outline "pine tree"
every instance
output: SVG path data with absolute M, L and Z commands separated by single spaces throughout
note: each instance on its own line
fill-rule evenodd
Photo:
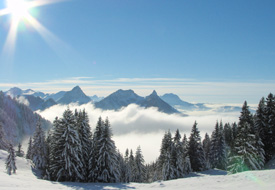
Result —
M 271 155 L 270 152 L 271 154 L 270 146 L 268 146 L 268 144 L 270 145 L 270 133 L 267 123 L 265 123 L 266 119 L 265 113 L 266 109 L 265 101 L 264 96 L 260 101 L 258 105 L 258 107 L 256 111 L 255 119 L 256 137 L 256 141 L 258 145 L 259 159 L 260 159 L 259 162 L 261 163 L 261 161 L 270 159 Z M 264 149 L 262 150 L 261 151 L 261 146 Z M 263 166 L 264 162 L 263 164 L 261 164 Z
M 49 130 L 45 141 L 45 168 L 43 175 L 43 179 L 50 180 L 51 175 L 50 174 L 50 170 L 51 162 L 50 158 L 51 150 L 50 151 L 51 147 L 51 142 L 52 138 L 51 135 L 52 135 L 50 131 Z
M 63 118 L 60 120 L 56 119 L 54 125 L 54 131 L 52 136 L 51 145 L 52 149 L 56 152 L 51 152 L 51 156 L 50 161 L 54 160 L 51 167 L 51 174 L 55 180 L 60 181 L 80 181 L 84 180 L 83 172 L 82 155 L 82 148 L 80 142 L 76 124 L 76 120 L 75 117 L 70 109 L 66 109 L 63 114 Z
M 176 169 L 174 163 L 173 157 L 172 155 L 174 147 L 171 134 L 169 130 L 164 136 L 162 142 L 161 151 L 160 149 L 159 165 L 160 169 L 162 172 L 162 176 L 163 180 L 168 180 L 177 178 L 176 177 Z
M 174 155 L 173 161 L 174 159 L 174 165 L 176 174 L 176 178 L 180 178 L 184 177 L 184 160 L 184 151 L 183 146 L 181 140 L 181 136 L 179 130 L 177 129 L 173 140 L 174 146 L 173 157 Z
M 219 157 L 217 167 L 219 169 L 226 170 L 227 164 L 227 148 L 225 140 L 224 131 L 222 122 L 220 122 L 219 130 L 219 134 L 218 138 L 219 142 L 218 151 L 218 155 Z
M 99 169 L 97 165 L 97 161 L 99 157 L 100 143 L 101 142 L 99 142 L 101 138 L 104 125 L 104 123 L 101 117 L 99 117 L 94 133 L 92 138 L 91 145 L 89 160 L 89 175 L 88 177 L 90 182 L 96 182 L 99 174 Z
M 87 181 L 89 173 L 89 163 L 91 148 L 91 136 L 92 136 L 89 124 L 89 121 L 87 113 L 86 114 L 85 110 L 81 111 L 80 109 L 80 112 L 75 111 L 75 114 L 77 122 L 77 128 L 79 136 L 80 143 L 82 148 L 81 153 L 82 151 L 82 155 L 83 173 L 84 171 L 83 175 L 86 181 Z
M 202 171 L 206 169 L 206 165 L 205 154 L 202 146 L 201 141 L 200 133 L 197 127 L 197 122 L 195 122 L 192 128 L 191 134 L 189 140 L 189 149 L 188 153 L 189 153 L 191 165 L 193 170 L 196 171 Z
M 203 141 L 203 147 L 205 154 L 206 164 L 206 168 L 209 169 L 210 167 L 210 155 L 211 141 L 209 136 L 207 132 L 205 135 L 205 137 Z
M 269 161 L 272 157 L 275 152 L 275 136 L 274 138 L 275 130 L 275 98 L 271 92 L 266 99 L 265 114 L 265 122 L 264 135 L 265 133 L 263 140 L 264 144 L 266 161 Z
M 44 171 L 45 169 L 45 161 L 46 152 L 45 139 L 45 135 L 43 129 L 42 131 L 40 120 L 39 122 L 38 120 L 37 125 L 34 135 L 33 139 L 32 152 L 32 160 L 36 168 L 41 170 Z
M 119 152 L 119 149 L 117 153 L 118 165 L 118 169 L 120 174 L 120 178 L 119 180 L 120 182 L 124 182 L 125 184 L 126 180 L 127 170 L 127 166 L 122 154 L 122 153 Z
M 9 144 L 8 152 L 9 154 L 6 160 L 6 166 L 7 172 L 10 176 L 12 173 L 16 173 L 17 167 L 16 168 L 15 154 L 12 144 Z
M 232 137 L 231 150 L 234 146 L 234 144 L 236 137 L 237 139 L 238 127 L 238 126 L 236 122 L 235 121 L 232 125 Z
M 135 180 L 136 168 L 135 159 L 133 153 L 132 149 L 131 151 L 130 149 L 129 162 L 129 180 L 130 182 L 134 182 Z
M 130 150 L 126 149 L 124 158 L 125 168 L 125 182 L 128 183 L 130 182 L 131 176 L 131 169 L 129 161 L 129 151 Z
M 229 164 L 228 169 L 231 173 L 235 173 L 250 170 L 254 170 L 261 169 L 261 163 L 259 163 L 258 157 L 259 153 L 257 149 L 257 144 L 255 132 L 253 124 L 252 120 L 252 116 L 247 105 L 247 103 L 245 100 L 244 106 L 243 104 L 241 115 L 239 118 L 238 132 L 235 141 L 234 150 L 233 148 L 232 154 L 229 159 Z
M 251 127 L 251 129 L 249 129 L 253 131 L 254 129 L 254 125 L 253 118 L 250 111 L 249 110 L 249 106 L 247 105 L 247 101 L 245 101 L 242 108 L 241 114 L 239 118 L 239 124 L 237 125 L 242 125 L 243 127 L 244 123 L 248 123 Z
M 189 155 L 188 150 L 189 152 L 189 147 L 187 138 L 185 134 L 184 135 L 182 143 L 184 155 L 183 154 L 183 159 L 184 163 L 183 164 L 184 174 L 186 175 L 190 173 L 191 171 L 192 173 L 192 169 Z
M 18 145 L 18 150 L 14 153 L 16 153 L 16 156 L 21 157 L 25 156 L 24 155 L 24 151 L 22 149 L 22 145 L 20 142 Z
M 59 177 L 65 177 L 65 181 L 79 181 L 84 180 L 83 172 L 82 153 L 82 147 L 80 141 L 76 123 L 76 120 L 71 110 L 67 109 L 63 114 L 63 117 L 60 123 L 61 127 L 65 129 L 59 141 L 60 144 L 62 148 L 62 155 L 63 169 L 60 173 Z
M 111 183 L 119 182 L 120 176 L 119 170 L 118 167 L 118 158 L 114 141 L 111 139 L 112 135 L 111 129 L 110 128 L 110 124 L 108 118 L 106 118 L 102 131 L 102 133 L 99 142 L 99 151 L 97 163 L 98 169 L 98 179 L 97 177 L 98 182 Z
M 227 122 L 224 126 L 224 132 L 225 142 L 228 147 L 232 147 L 231 146 L 233 142 L 233 135 L 231 125 L 228 123 Z
M 145 169 L 144 160 L 141 150 L 140 146 L 139 146 L 136 151 L 135 158 L 136 171 L 135 182 L 141 183 L 144 182 L 145 178 L 145 171 L 146 171 Z
M 56 117 L 53 123 L 53 127 L 51 133 L 50 131 L 49 150 L 49 177 L 47 177 L 51 180 L 55 181 L 59 180 L 63 180 L 65 179 L 61 179 L 60 172 L 58 172 L 63 170 L 63 168 L 64 164 L 62 154 L 63 148 L 64 148 L 60 141 L 63 134 L 64 134 L 65 128 L 62 127 L 61 123 L 61 119 L 59 119 Z
M 33 156 L 32 155 L 32 137 L 30 137 L 29 140 L 27 152 L 26 157 L 27 159 L 31 159 L 31 161 Z
M 266 121 L 265 116 L 265 111 L 266 109 L 265 100 L 263 96 L 258 105 L 257 111 L 256 109 L 255 122 L 255 126 L 257 130 L 258 131 L 260 136 L 263 141 L 264 142 L 265 142 L 267 137 L 266 136 L 266 130 L 268 127 L 266 126 L 265 119 Z
M 3 130 L 2 124 L 0 122 L 0 149 L 4 150 L 8 150 L 9 146 L 7 139 L 6 141 L 6 136 Z

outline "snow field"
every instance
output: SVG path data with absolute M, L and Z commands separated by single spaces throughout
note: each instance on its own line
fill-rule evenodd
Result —
M 31 163 L 27 160 L 23 158 L 16 157 L 16 165 L 18 169 L 16 174 L 10 175 L 6 174 L 5 161 L 8 154 L 6 151 L 0 150 L 0 190 L 18 190 L 16 189 L 36 190 L 50 189 L 65 190 L 69 189 L 76 190 L 86 190 L 121 189 L 172 189 L 170 190 L 178 189 L 191 190 L 206 189 L 217 190 L 215 189 L 228 190 L 236 189 L 247 190 L 275 190 L 275 170 L 268 170 L 244 172 L 232 175 L 227 175 L 226 172 L 218 170 L 210 170 L 198 173 L 192 173 L 182 179 L 166 181 L 159 181 L 148 184 L 144 184 L 133 183 L 125 184 L 121 183 L 115 184 L 93 183 L 81 183 L 65 182 L 61 183 L 48 181 L 39 179 L 35 176 L 31 167 Z

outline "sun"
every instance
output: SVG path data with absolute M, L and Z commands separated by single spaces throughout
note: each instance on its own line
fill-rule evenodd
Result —
M 17 37 L 17 33 L 19 26 L 20 22 L 27 22 L 28 26 L 32 26 L 42 37 L 51 47 L 56 47 L 56 44 L 62 42 L 58 38 L 45 27 L 32 15 L 32 11 L 36 11 L 38 7 L 61 2 L 69 0 L 5 0 L 5 5 L 6 5 L 4 9 L 0 9 L 0 22 L 2 17 L 9 15 L 11 19 L 8 19 L 10 27 L 9 27 L 6 40 L 2 49 L 0 52 L 0 59 L 4 57 L 5 62 L 12 62 L 13 57 L 15 50 L 15 45 Z
M 14 19 L 19 21 L 24 19 L 29 15 L 29 11 L 30 7 L 28 3 L 26 1 L 22 0 L 6 0 L 6 2 L 7 10 L 9 11 L 13 18 Z

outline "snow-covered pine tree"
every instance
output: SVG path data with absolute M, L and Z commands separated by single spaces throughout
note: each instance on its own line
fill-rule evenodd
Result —
M 255 136 L 256 144 L 255 146 L 257 150 L 257 161 L 259 166 L 258 169 L 263 169 L 265 164 L 265 152 L 263 146 L 264 148 L 264 145 L 260 137 L 258 132 L 256 132 Z
M 141 148 L 139 145 L 136 151 L 135 158 L 136 167 L 135 182 L 141 183 L 144 182 L 145 178 L 145 172 L 146 172 L 144 163 L 144 159 L 142 153 Z
M 16 155 L 16 156 L 20 157 L 24 157 L 24 151 L 22 149 L 22 145 L 20 142 L 18 145 L 18 148 L 16 152 L 15 151 Z
M 94 133 L 92 137 L 90 152 L 89 161 L 89 172 L 88 181 L 93 182 L 97 182 L 98 175 L 99 169 L 97 163 L 98 157 L 99 159 L 100 142 L 99 142 L 101 138 L 104 125 L 104 122 L 101 117 L 99 117 Z
M 231 149 L 232 149 L 234 145 L 235 140 L 237 136 L 238 130 L 238 126 L 236 122 L 235 121 L 232 125 L 232 141 L 231 146 L 232 144 Z
M 16 165 L 15 156 L 15 152 L 13 147 L 12 144 L 9 144 L 8 148 L 8 152 L 9 154 L 6 160 L 6 166 L 7 172 L 10 176 L 12 173 L 16 173 L 17 168 Z
M 131 176 L 131 169 L 129 161 L 129 152 L 128 147 L 125 152 L 124 160 L 125 166 L 125 182 L 128 183 L 130 182 Z
M 132 149 L 130 150 L 129 161 L 129 171 L 130 169 L 129 174 L 129 180 L 130 182 L 134 182 L 135 181 L 135 177 L 136 171 L 137 170 L 136 167 L 135 159 L 133 153 Z
M 31 159 L 32 161 L 32 137 L 29 138 L 27 153 L 26 156 L 27 159 Z
M 159 165 L 160 169 L 162 172 L 162 179 L 165 180 L 175 179 L 176 177 L 176 170 L 174 165 L 173 158 L 172 154 L 174 147 L 170 130 L 163 136 L 162 142 L 159 159 Z
M 186 175 L 190 173 L 191 171 L 192 173 L 192 169 L 189 155 L 188 151 L 189 149 L 188 141 L 185 133 L 182 141 L 183 151 L 184 153 L 183 158 L 184 162 L 183 164 L 184 174 Z
M 84 180 L 83 171 L 82 155 L 83 155 L 82 151 L 82 147 L 80 141 L 78 132 L 77 128 L 76 119 L 71 110 L 67 109 L 63 114 L 63 118 L 61 120 L 60 124 L 63 129 L 64 127 L 64 132 L 61 137 L 59 141 L 60 145 L 64 144 L 61 146 L 62 152 L 62 158 L 63 164 L 64 164 L 59 176 L 65 178 L 65 181 L 80 181 Z
M 3 130 L 2 124 L 0 122 L 0 149 L 4 150 L 8 150 L 9 146 L 9 144 L 7 140 L 6 141 L 6 136 Z
M 197 123 L 196 120 L 192 128 L 191 134 L 189 140 L 189 148 L 188 152 L 190 157 L 190 160 L 193 171 L 203 171 L 206 169 L 206 165 L 205 154 L 202 146 L 201 141 L 200 133 L 197 127 Z
M 271 92 L 266 99 L 265 114 L 265 132 L 264 130 L 265 135 L 263 139 L 264 144 L 266 161 L 268 161 L 271 159 L 275 152 L 275 136 L 274 138 L 275 130 L 275 98 L 273 94 Z
M 56 181 L 80 181 L 84 180 L 83 172 L 82 155 L 82 150 L 77 129 L 75 117 L 71 110 L 69 108 L 64 111 L 62 120 L 55 121 L 56 124 L 52 139 L 57 141 L 53 143 L 54 148 L 53 149 L 57 151 L 53 155 L 55 159 L 53 168 L 56 175 Z
M 270 138 L 269 132 L 271 132 L 267 129 L 269 129 L 266 122 L 265 124 L 266 119 L 265 114 L 266 107 L 265 102 L 264 96 L 260 101 L 258 105 L 255 116 L 255 121 L 256 137 L 256 141 L 258 146 L 259 160 L 259 164 L 262 161 L 269 159 L 271 155 L 270 154 L 271 150 L 269 149 L 272 147 L 268 146 L 270 139 L 268 139 L 268 137 Z M 263 150 L 261 149 L 262 147 L 263 149 Z
M 250 170 L 257 170 L 261 168 L 261 164 L 258 161 L 258 151 L 256 145 L 256 136 L 254 132 L 255 132 L 253 124 L 252 120 L 252 116 L 247 105 L 247 103 L 245 100 L 244 106 L 243 104 L 241 115 L 239 118 L 238 132 L 235 141 L 234 150 L 233 148 L 232 154 L 229 159 L 229 162 L 228 169 L 230 173 L 235 173 Z
M 219 129 L 219 139 L 218 154 L 219 158 L 218 161 L 217 168 L 222 170 L 226 170 L 227 166 L 227 147 L 225 141 L 224 130 L 222 122 L 220 122 Z
M 120 153 L 119 149 L 117 153 L 118 167 L 120 175 L 120 177 L 119 181 L 125 183 L 126 181 L 127 170 L 126 167 L 127 169 L 126 163 L 123 157 L 122 153 Z
M 89 161 L 91 149 L 91 136 L 92 136 L 90 127 L 89 122 L 88 116 L 84 109 L 82 112 L 81 109 L 79 113 L 78 114 L 76 110 L 75 113 L 75 114 L 77 122 L 77 128 L 79 136 L 80 143 L 82 148 L 82 155 L 83 161 L 82 159 L 83 169 L 83 175 L 86 181 L 88 180 L 89 170 Z
M 225 142 L 224 131 L 222 122 L 221 121 L 219 125 L 218 121 L 215 126 L 215 128 L 212 134 L 211 139 L 210 154 L 210 158 L 211 168 L 216 168 L 224 170 L 226 169 L 227 161 L 227 147 Z
M 179 131 L 177 128 L 173 141 L 174 145 L 174 149 L 173 154 L 174 158 L 173 159 L 175 164 L 174 165 L 176 174 L 176 178 L 180 178 L 184 177 L 184 151 L 183 146 L 181 140 L 181 136 Z
M 45 140 L 45 151 L 46 149 L 45 154 L 46 152 L 45 157 L 45 169 L 43 173 L 43 179 L 50 180 L 50 156 L 51 150 L 50 152 L 51 144 L 51 139 L 52 141 L 51 135 L 52 135 L 50 131 L 48 131 L 47 136 Z
M 46 152 L 45 139 L 45 135 L 43 129 L 41 128 L 41 124 L 39 120 L 37 123 L 37 126 L 33 137 L 32 154 L 32 160 L 34 164 L 34 166 L 38 169 L 42 170 L 43 172 L 45 169 L 45 162 Z
M 210 162 L 211 168 L 215 168 L 217 167 L 219 156 L 218 158 L 219 136 L 219 125 L 217 120 L 214 131 L 212 133 L 211 137 L 210 154 Z
M 232 147 L 231 146 L 233 142 L 233 138 L 232 129 L 230 123 L 226 123 L 224 126 L 224 132 L 225 142 L 228 147 Z
M 205 137 L 202 144 L 203 144 L 203 148 L 205 153 L 206 164 L 206 168 L 209 169 L 210 167 L 210 153 L 211 141 L 209 136 L 207 132 L 205 135 Z
M 97 181 L 99 182 L 108 183 L 112 183 L 119 182 L 120 176 L 119 170 L 118 167 L 118 158 L 115 144 L 113 140 L 111 139 L 112 137 L 112 133 L 110 128 L 110 124 L 108 119 L 107 117 L 104 123 L 104 124 L 99 142 L 99 151 L 97 163 L 98 169 L 98 176 Z
M 59 141 L 64 132 L 65 129 L 61 126 L 61 119 L 59 119 L 56 117 L 53 123 L 53 127 L 49 134 L 50 134 L 49 145 L 49 164 L 48 179 L 55 181 L 60 180 L 64 180 L 60 175 L 60 173 L 61 172 L 58 172 L 63 170 L 64 162 L 62 158 L 63 145 Z M 59 179 L 58 177 L 59 174 Z
M 256 129 L 259 133 L 259 135 L 265 145 L 266 137 L 267 139 L 266 133 L 268 133 L 268 127 L 266 125 L 265 120 L 266 122 L 265 114 L 266 106 L 265 102 L 265 98 L 263 97 L 262 97 L 258 105 L 255 116 L 255 127 Z M 265 150 L 267 149 L 265 148 L 264 148 Z

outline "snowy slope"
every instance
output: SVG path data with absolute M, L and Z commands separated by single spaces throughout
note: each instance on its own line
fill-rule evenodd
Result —
M 28 190 L 45 189 L 57 189 L 61 190 L 74 189 L 80 190 L 89 189 L 97 190 L 110 189 L 169 189 L 173 190 L 176 189 L 192 190 L 205 189 L 233 190 L 231 189 L 254 190 L 271 190 L 275 189 L 275 170 L 255 171 L 239 173 L 240 174 L 228 175 L 223 171 L 215 170 L 211 170 L 199 173 L 193 173 L 187 176 L 186 178 L 168 181 L 160 181 L 148 184 L 128 183 L 130 184 L 117 184 L 83 183 L 60 183 L 37 179 L 35 175 L 33 175 L 31 168 L 31 164 L 23 158 L 16 158 L 17 169 L 18 167 L 17 173 L 10 176 L 6 174 L 5 165 L 5 160 L 7 156 L 7 152 L 0 150 L 0 189 L 3 190 L 24 189 Z

